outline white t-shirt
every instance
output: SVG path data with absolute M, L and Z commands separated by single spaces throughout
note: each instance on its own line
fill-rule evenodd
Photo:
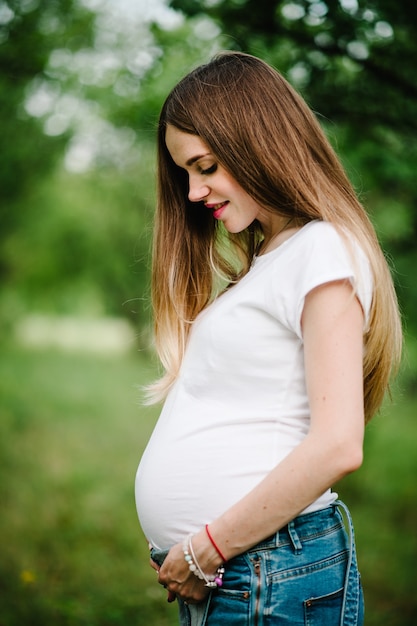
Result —
M 305 297 L 315 286 L 339 279 L 350 279 L 356 290 L 367 320 L 372 300 L 372 280 L 367 259 L 359 247 L 354 243 L 354 262 L 342 238 L 330 223 L 315 221 L 306 225 L 276 249 L 256 259 L 250 271 L 234 286 L 219 297 L 198 316 L 193 326 L 179 376 L 168 396 L 156 426 L 138 468 L 135 491 L 139 519 L 145 535 L 155 548 L 165 549 L 182 540 L 189 533 L 197 532 L 246 494 L 304 439 L 309 429 L 310 418 L 304 371 L 301 319 Z M 325 507 L 337 497 L 329 489 L 303 512 L 309 512 Z

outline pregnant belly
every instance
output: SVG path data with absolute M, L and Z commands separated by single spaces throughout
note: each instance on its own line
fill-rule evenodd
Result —
M 278 450 L 268 429 L 260 428 L 258 423 L 255 433 L 250 437 L 238 435 L 233 431 L 226 436 L 223 429 L 221 438 L 215 430 L 207 432 L 202 436 L 193 436 L 178 438 L 153 437 L 144 453 L 136 475 L 135 492 L 137 511 L 143 531 L 149 542 L 158 549 L 165 549 L 181 541 L 187 534 L 198 532 L 205 525 L 220 515 L 248 492 L 289 452 L 289 448 L 281 445 Z

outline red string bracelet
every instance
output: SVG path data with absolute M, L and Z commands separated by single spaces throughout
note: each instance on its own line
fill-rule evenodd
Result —
M 211 543 L 220 557 L 224 563 L 228 561 L 227 560 L 224 556 L 212 537 L 208 527 L 208 524 L 206 524 L 205 527 L 206 532 L 209 539 Z

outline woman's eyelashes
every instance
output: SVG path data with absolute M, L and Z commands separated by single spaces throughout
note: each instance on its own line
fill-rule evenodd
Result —
M 204 175 L 209 175 L 214 173 L 217 169 L 217 164 L 213 164 L 213 165 L 205 169 L 201 169 L 201 174 Z

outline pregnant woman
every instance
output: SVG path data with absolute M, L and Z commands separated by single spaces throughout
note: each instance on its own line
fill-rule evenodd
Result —
M 181 625 L 229 626 L 298 625 L 354 626 L 363 624 L 363 600 L 352 523 L 348 509 L 332 490 L 332 485 L 361 465 L 365 422 L 378 410 L 401 351 L 401 328 L 391 275 L 369 220 L 326 137 L 308 106 L 275 69 L 251 55 L 228 51 L 188 74 L 170 93 L 161 112 L 158 135 L 158 194 L 153 257 L 153 298 L 156 345 L 165 373 L 149 390 L 152 401 L 164 400 L 162 412 L 139 466 L 136 479 L 136 501 L 140 522 L 151 548 L 151 563 L 170 600 L 178 599 Z

